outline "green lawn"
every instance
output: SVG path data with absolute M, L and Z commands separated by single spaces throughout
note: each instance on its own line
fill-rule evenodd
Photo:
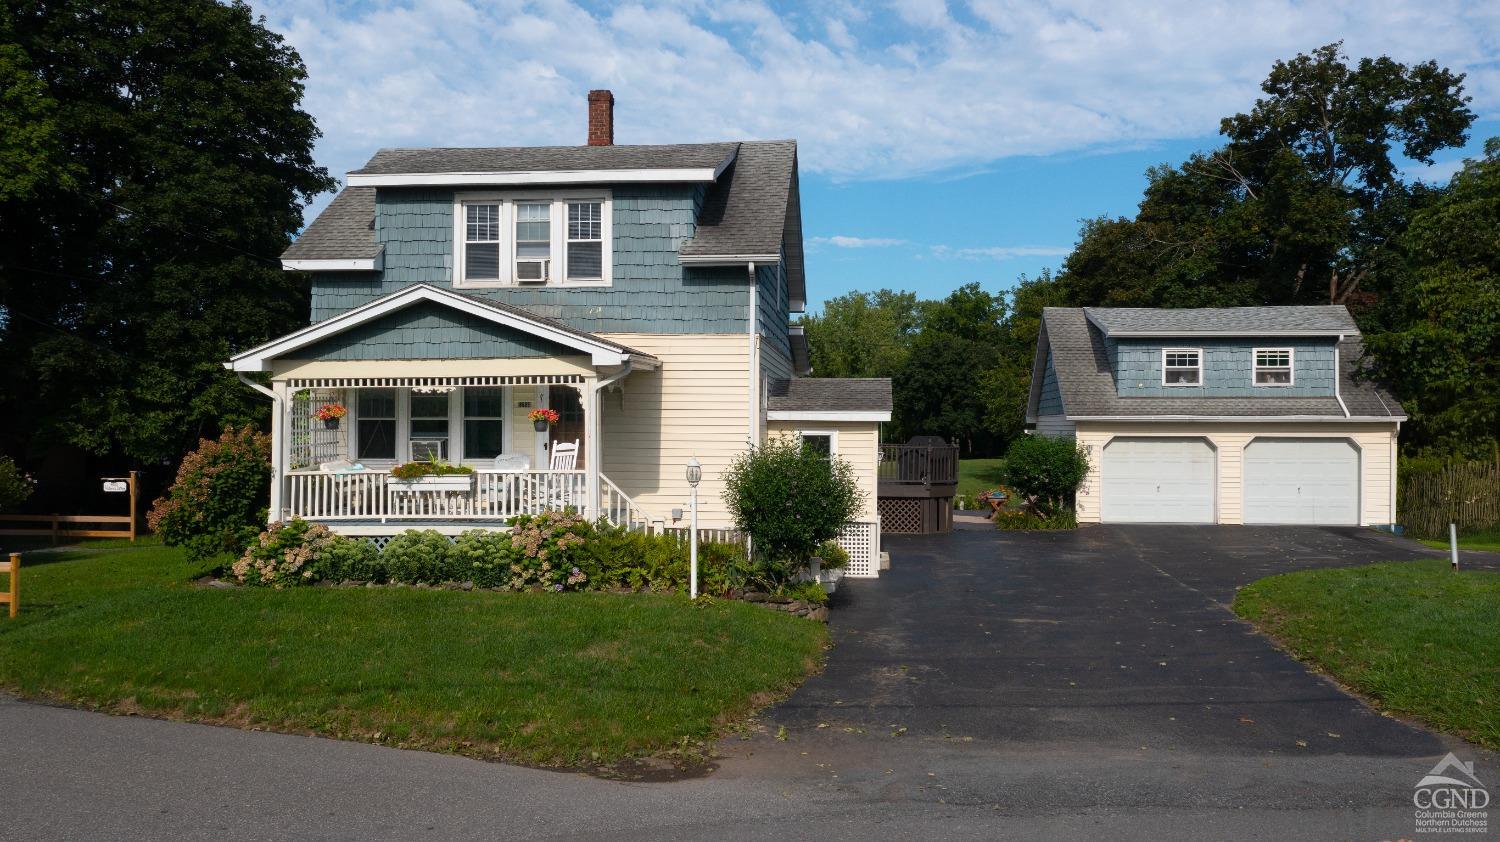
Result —
M 1500 552 L 1500 528 L 1496 528 L 1466 535 L 1460 535 L 1458 541 L 1460 549 L 1473 550 L 1481 550 L 1493 552 Z M 1445 538 L 1440 540 L 1426 539 L 1418 539 L 1424 544 L 1431 547 L 1442 549 L 1450 549 L 1449 541 Z
M 110 710 L 344 738 L 549 765 L 591 764 L 697 744 L 798 683 L 819 664 L 826 637 L 824 625 L 732 601 L 693 606 L 681 596 L 591 593 L 525 594 L 384 588 L 216 589 L 189 583 L 201 570 L 175 549 L 149 546 L 123 549 L 90 547 L 24 556 L 19 620 L 0 623 L 0 687 L 15 693 Z
M 1384 710 L 1419 718 L 1439 729 L 1459 735 L 1490 748 L 1500 748 L 1500 612 L 1500 573 L 1477 571 L 1451 572 L 1445 560 L 1427 560 L 1293 573 L 1263 579 L 1240 590 L 1234 610 L 1280 641 L 1291 654 L 1321 669 L 1372 700 Z
M 1000 474 L 1005 460 L 998 458 L 964 459 L 959 461 L 957 495 L 970 497 L 994 488 L 1001 484 Z

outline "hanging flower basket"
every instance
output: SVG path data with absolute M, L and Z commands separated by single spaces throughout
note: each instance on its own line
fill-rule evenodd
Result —
M 528 418 L 533 422 L 534 428 L 537 432 L 545 432 L 549 429 L 550 425 L 558 422 L 559 418 L 557 411 L 550 409 L 536 409 L 529 413 Z
M 325 429 L 334 430 L 339 429 L 341 418 L 347 415 L 347 409 L 340 403 L 329 403 L 321 406 L 313 413 L 315 417 L 323 422 Z

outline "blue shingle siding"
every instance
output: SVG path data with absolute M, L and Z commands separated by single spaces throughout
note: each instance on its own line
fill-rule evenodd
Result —
M 460 312 L 432 302 L 422 302 L 345 331 L 287 356 L 303 360 L 397 360 L 485 358 L 539 358 L 576 355 L 577 351 L 518 330 L 494 323 L 475 315 Z
M 591 332 L 696 333 L 738 333 L 747 329 L 748 289 L 745 268 L 684 268 L 676 257 L 681 244 L 695 233 L 696 215 L 703 201 L 704 187 L 692 185 L 644 185 L 613 188 L 613 283 L 610 287 L 466 289 L 468 293 L 497 299 Z M 312 320 L 317 322 L 418 282 L 450 287 L 453 274 L 453 191 L 382 188 L 376 197 L 376 239 L 385 246 L 384 271 L 364 276 L 318 274 L 312 278 Z
M 1050 350 L 1047 359 L 1041 394 L 1039 399 L 1037 413 L 1039 417 L 1063 414 L 1064 410 L 1058 380 Z
M 1233 339 L 1171 340 L 1150 339 L 1136 340 L 1119 339 L 1112 342 L 1111 362 L 1115 370 L 1118 392 L 1121 397 L 1182 397 L 1184 392 L 1213 397 L 1328 397 L 1334 394 L 1336 376 L 1334 343 L 1332 339 L 1316 340 L 1299 339 L 1290 341 Z M 1199 387 L 1163 387 L 1161 371 L 1163 348 L 1201 349 L 1203 353 L 1203 384 Z M 1252 366 L 1254 348 L 1292 348 L 1294 352 L 1294 386 L 1253 386 Z
M 784 265 L 757 266 L 757 285 L 758 325 L 762 338 L 761 343 L 763 364 L 777 372 L 773 377 L 786 378 L 791 376 L 791 354 L 789 334 L 790 313 L 786 287 Z

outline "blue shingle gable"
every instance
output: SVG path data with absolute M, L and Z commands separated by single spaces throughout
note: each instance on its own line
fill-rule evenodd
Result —
M 1239 338 L 1197 339 L 1106 339 L 1119 397 L 1182 397 L 1192 394 L 1205 397 L 1326 397 L 1334 395 L 1337 375 L 1335 360 L 1335 340 L 1331 339 Z M 1255 348 L 1291 348 L 1294 352 L 1294 386 L 1254 386 L 1252 374 L 1253 352 Z M 1197 387 L 1168 387 L 1162 385 L 1162 352 L 1164 348 L 1202 349 L 1203 383 Z
M 701 185 L 643 185 L 613 187 L 613 283 L 610 287 L 466 289 L 467 293 L 523 307 L 541 316 L 559 319 L 578 329 L 599 333 L 741 333 L 748 328 L 748 282 L 743 267 L 685 268 L 677 260 L 678 249 L 695 233 L 697 215 L 704 204 L 705 188 Z M 453 191 L 403 188 L 378 190 L 375 215 L 375 236 L 384 249 L 384 269 L 376 274 L 328 273 L 313 275 L 312 320 L 317 322 L 418 282 L 451 288 L 453 275 Z M 780 351 L 787 319 L 784 294 L 776 299 L 779 312 L 768 312 L 762 301 L 762 320 L 779 326 L 767 339 Z
M 487 319 L 432 302 L 421 302 L 349 329 L 291 354 L 295 359 L 331 361 L 502 358 L 539 358 L 577 355 L 577 351 L 517 329 L 498 324 Z

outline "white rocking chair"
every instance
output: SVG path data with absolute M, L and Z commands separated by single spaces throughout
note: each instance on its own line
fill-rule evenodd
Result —
M 571 482 L 571 478 L 557 477 L 548 478 L 544 477 L 543 481 L 549 483 L 544 496 L 548 508 L 562 510 L 572 507 L 580 508 L 574 497 L 574 491 Z M 558 442 L 553 445 L 549 467 L 551 471 L 575 471 L 580 441 L 576 440 L 570 443 Z
M 552 449 L 550 465 L 550 470 L 575 470 L 579 445 L 579 440 L 569 443 L 560 442 L 554 445 Z

